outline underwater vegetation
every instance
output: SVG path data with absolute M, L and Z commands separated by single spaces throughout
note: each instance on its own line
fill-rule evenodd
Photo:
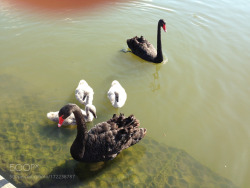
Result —
M 2 92 L 0 99 L 1 106 L 0 111 L 1 126 L 0 133 L 0 174 L 16 186 L 21 187 L 81 187 L 129 187 L 201 187 L 203 184 L 206 187 L 236 187 L 231 181 L 215 173 L 208 168 L 197 161 L 185 151 L 160 143 L 149 137 L 145 137 L 141 142 L 132 147 L 125 150 L 112 161 L 89 164 L 81 163 L 75 161 L 71 158 L 69 150 L 76 133 L 75 127 L 71 128 L 58 129 L 56 125 L 48 120 L 46 116 L 48 109 L 46 109 L 46 96 L 41 93 L 34 91 L 27 91 L 21 86 L 26 84 L 17 78 L 6 75 L 0 75 L 0 88 Z M 17 86 L 9 88 L 9 84 Z

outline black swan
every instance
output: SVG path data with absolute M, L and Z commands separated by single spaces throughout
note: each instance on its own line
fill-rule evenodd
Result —
M 68 104 L 61 108 L 59 112 L 59 124 L 62 124 L 65 119 L 72 113 L 74 113 L 76 119 L 77 127 L 77 135 L 70 149 L 71 155 L 75 160 L 82 162 L 97 162 L 110 160 L 115 158 L 122 150 L 127 148 L 135 144 L 141 140 L 145 136 L 146 132 L 146 128 L 139 128 L 139 121 L 132 115 L 126 118 L 122 113 L 118 117 L 115 113 L 110 120 L 100 123 L 96 125 L 88 131 L 86 125 L 84 118 L 79 107 L 75 104 Z
M 164 20 L 162 19 L 160 19 L 158 23 L 157 40 L 157 50 L 155 49 L 153 45 L 149 42 L 142 36 L 140 38 L 136 36 L 137 37 L 132 38 L 127 40 L 127 44 L 128 46 L 134 54 L 138 56 L 147 61 L 153 62 L 156 63 L 161 63 L 163 60 L 162 50 L 161 39 L 161 26 L 166 33 L 166 24 Z

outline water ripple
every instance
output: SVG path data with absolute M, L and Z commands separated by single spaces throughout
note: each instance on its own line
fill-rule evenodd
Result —
M 150 9 L 155 9 L 164 10 L 170 12 L 175 12 L 175 10 L 165 7 L 154 5 L 150 3 L 138 2 L 138 6 L 141 7 L 145 8 L 145 10 L 150 11 Z

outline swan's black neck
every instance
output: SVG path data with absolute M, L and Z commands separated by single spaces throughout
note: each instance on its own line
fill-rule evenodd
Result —
M 75 106 L 72 112 L 73 112 L 76 120 L 77 128 L 77 136 L 81 136 L 82 133 L 87 133 L 87 129 L 83 114 L 82 113 L 79 107 L 77 106 Z
M 161 37 L 161 26 L 159 21 L 158 23 L 157 38 L 157 56 L 155 60 L 156 63 L 161 63 L 163 60 L 162 50 Z
M 83 157 L 85 150 L 85 146 L 87 141 L 88 135 L 87 129 L 83 114 L 82 114 L 80 109 L 78 106 L 74 106 L 72 111 L 74 114 L 76 120 L 77 128 L 77 135 L 71 147 L 71 154 L 73 158 L 77 160 L 81 160 Z

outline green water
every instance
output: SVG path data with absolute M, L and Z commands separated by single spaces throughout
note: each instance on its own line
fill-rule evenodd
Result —
M 1 122 L 0 137 L 0 174 L 18 186 L 78 186 L 130 186 L 169 187 L 198 187 L 204 185 L 208 187 L 248 187 L 250 171 L 250 139 L 250 104 L 249 100 L 250 90 L 250 60 L 250 23 L 250 3 L 242 0 L 236 2 L 230 1 L 152 1 L 140 0 L 115 3 L 90 11 L 74 12 L 68 11 L 57 13 L 43 11 L 37 12 L 17 7 L 5 1 L 0 1 L 0 105 L 0 118 Z M 141 126 L 147 128 L 147 136 L 138 144 L 123 152 L 115 160 L 102 164 L 80 164 L 72 160 L 69 150 L 76 134 L 75 127 L 59 128 L 45 117 L 48 111 L 56 111 L 69 102 L 79 104 L 74 96 L 74 91 L 80 79 L 85 79 L 94 90 L 95 94 L 93 102 L 97 109 L 98 119 L 88 124 L 88 128 L 99 122 L 107 120 L 115 113 L 121 112 L 127 115 L 133 114 L 141 121 Z M 132 54 L 119 52 L 126 47 L 126 39 L 141 34 L 156 46 L 156 25 L 160 18 L 166 19 L 168 32 L 162 34 L 163 53 L 166 63 L 157 65 L 145 62 Z M 114 79 L 118 80 L 126 90 L 128 98 L 124 108 L 117 110 L 113 109 L 105 95 Z M 12 169 L 19 164 L 39 165 L 27 171 L 19 171 Z

